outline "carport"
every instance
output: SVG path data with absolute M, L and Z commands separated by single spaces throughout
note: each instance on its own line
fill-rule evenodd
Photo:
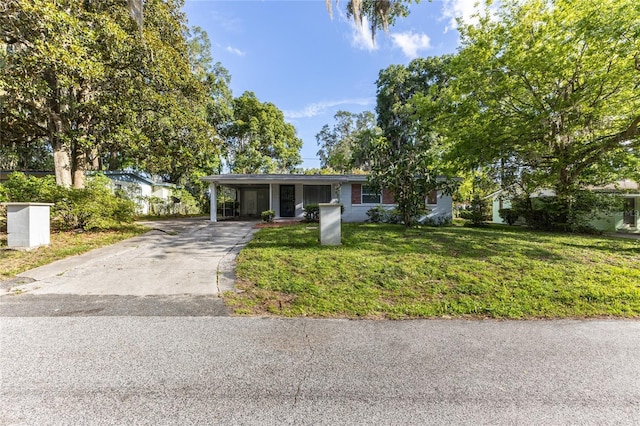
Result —
M 211 204 L 210 220 L 214 222 L 228 218 L 249 217 L 260 217 L 261 212 L 267 210 L 274 210 L 276 219 L 285 218 L 303 218 L 304 205 L 333 202 L 339 202 L 341 185 L 349 180 L 345 175 L 304 175 L 282 174 L 222 174 L 203 177 L 202 180 L 209 183 Z M 220 194 L 226 194 L 224 202 L 219 206 L 218 201 Z M 226 200 L 227 196 L 231 197 L 231 201 Z

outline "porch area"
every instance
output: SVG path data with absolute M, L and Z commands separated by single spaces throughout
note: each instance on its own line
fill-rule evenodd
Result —
M 202 179 L 209 182 L 212 211 L 209 219 L 214 222 L 232 219 L 237 220 L 242 219 L 253 220 L 260 219 L 262 211 L 271 210 L 275 211 L 275 221 L 299 220 L 304 217 L 304 207 L 311 204 L 339 202 L 341 184 L 347 180 L 342 176 L 302 175 L 214 175 Z

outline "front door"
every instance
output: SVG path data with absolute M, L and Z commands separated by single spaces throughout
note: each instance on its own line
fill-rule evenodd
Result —
M 636 225 L 636 207 L 634 198 L 626 198 L 625 201 L 624 206 L 623 223 L 628 226 L 635 227 Z
M 295 217 L 295 185 L 280 185 L 280 217 Z

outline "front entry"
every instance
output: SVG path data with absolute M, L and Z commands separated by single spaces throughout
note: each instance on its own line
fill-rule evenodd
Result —
M 636 203 L 634 198 L 626 198 L 624 205 L 623 224 L 632 227 L 636 227 Z
M 280 185 L 280 217 L 295 217 L 295 185 Z

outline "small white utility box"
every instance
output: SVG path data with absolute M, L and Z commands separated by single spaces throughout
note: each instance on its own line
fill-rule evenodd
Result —
M 24 248 L 28 249 L 50 244 L 50 207 L 54 204 L 46 203 L 25 203 L 11 202 L 2 204 L 7 207 L 7 222 L 8 244 L 8 248 Z
M 341 245 L 341 205 L 337 204 L 323 203 L 319 203 L 320 239 L 320 245 Z

